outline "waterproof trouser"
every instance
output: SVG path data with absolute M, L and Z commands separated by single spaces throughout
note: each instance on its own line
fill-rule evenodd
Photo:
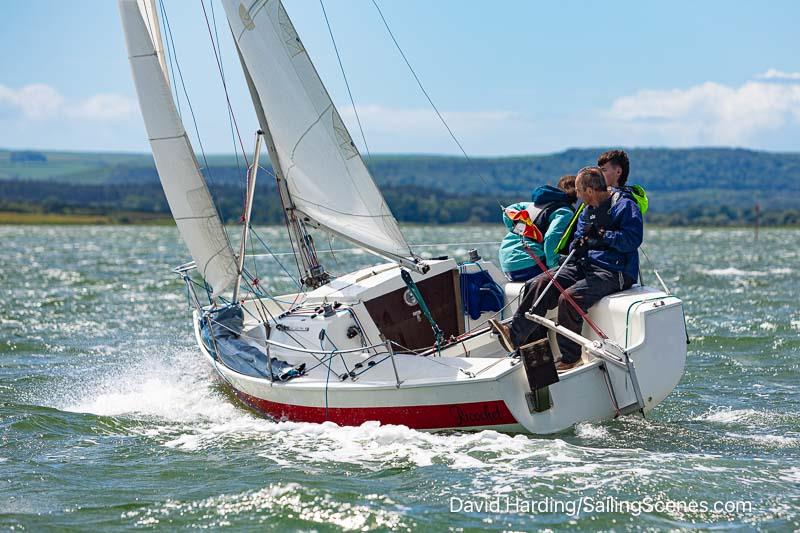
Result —
M 543 273 L 525 284 L 522 299 L 511 324 L 511 341 L 516 346 L 521 346 L 546 337 L 547 331 L 544 327 L 525 318 L 524 314 L 529 311 L 543 317 L 548 310 L 558 306 L 557 323 L 576 333 L 581 334 L 583 319 L 567 299 L 562 296 L 554 285 L 550 287 L 536 307 L 531 308 L 551 279 Z M 605 296 L 629 288 L 634 282 L 619 272 L 614 272 L 582 261 L 577 264 L 567 264 L 556 279 L 559 283 L 584 312 Z M 564 364 L 576 362 L 581 356 L 581 346 L 557 334 L 558 343 Z M 550 269 L 550 274 L 554 276 L 557 269 Z

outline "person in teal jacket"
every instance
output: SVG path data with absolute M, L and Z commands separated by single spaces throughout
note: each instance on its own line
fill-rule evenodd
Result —
M 501 243 L 499 254 L 500 265 L 508 280 L 516 282 L 524 282 L 541 273 L 541 269 L 525 250 L 524 245 L 549 268 L 557 267 L 559 260 L 559 255 L 556 249 L 574 214 L 573 205 L 577 198 L 575 188 L 575 176 L 564 176 L 558 180 L 557 188 L 547 185 L 539 187 L 532 192 L 532 202 L 522 202 L 506 207 L 503 212 L 503 221 L 509 231 Z

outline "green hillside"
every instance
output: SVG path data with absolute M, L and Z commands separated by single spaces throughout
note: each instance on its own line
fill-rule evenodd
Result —
M 677 149 L 628 149 L 632 165 L 630 183 L 641 183 L 649 192 L 651 209 L 648 219 L 673 224 L 723 224 L 744 223 L 752 220 L 755 203 L 759 201 L 766 223 L 798 223 L 798 215 L 794 200 L 800 192 L 800 154 L 763 152 L 729 148 Z M 427 155 L 376 155 L 367 162 L 397 218 L 411 222 L 437 222 L 498 221 L 497 200 L 504 204 L 529 198 L 531 189 L 594 163 L 601 149 L 572 149 L 553 154 L 494 158 L 474 158 L 471 163 L 460 157 Z M 119 211 L 168 214 L 151 155 L 143 154 L 52 152 L 0 150 L 0 210 L 21 212 L 103 214 Z M 223 216 L 235 221 L 241 208 L 244 162 L 231 155 L 209 155 L 206 174 Z M 260 208 L 255 216 L 263 222 L 278 222 L 280 215 L 269 179 L 260 179 Z
M 57 181 L 65 183 L 83 183 L 100 184 L 108 182 L 113 169 L 135 165 L 153 167 L 152 156 L 140 154 L 93 153 L 87 152 L 16 151 L 0 149 L 0 180 L 40 180 Z

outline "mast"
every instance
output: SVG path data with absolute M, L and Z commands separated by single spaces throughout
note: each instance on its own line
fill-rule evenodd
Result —
M 243 227 L 240 248 L 240 252 L 238 257 L 237 268 L 238 275 L 234 286 L 232 301 L 237 303 L 241 280 L 244 269 L 244 263 L 251 216 L 256 179 L 259 165 L 261 146 L 263 132 L 260 129 L 256 134 L 256 143 L 253 164 L 250 170 L 249 174 Z

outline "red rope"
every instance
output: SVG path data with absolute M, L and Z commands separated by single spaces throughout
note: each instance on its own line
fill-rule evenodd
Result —
M 522 241 L 523 250 L 531 257 L 550 280 L 560 293 L 573 307 L 578 313 L 595 332 L 599 336 L 603 339 L 608 339 L 608 337 L 588 316 L 586 312 L 584 312 L 567 291 L 560 285 L 540 259 L 533 253 L 524 241 Z

